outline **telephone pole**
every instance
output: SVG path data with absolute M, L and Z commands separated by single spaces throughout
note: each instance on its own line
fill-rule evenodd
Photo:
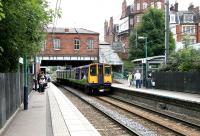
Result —
M 165 66 L 167 64 L 169 52 L 169 20 L 170 22 L 169 17 L 169 0 L 165 0 Z

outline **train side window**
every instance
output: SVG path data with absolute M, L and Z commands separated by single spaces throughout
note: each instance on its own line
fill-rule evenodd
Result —
M 96 76 L 97 72 L 96 69 L 96 65 L 92 65 L 91 67 L 90 65 L 90 75 L 92 76 Z
M 111 73 L 111 67 L 109 66 L 105 66 L 105 73 L 106 75 L 110 75 Z

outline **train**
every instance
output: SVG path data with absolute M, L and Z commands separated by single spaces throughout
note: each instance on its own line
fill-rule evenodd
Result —
M 83 88 L 86 94 L 91 94 L 103 92 L 111 92 L 112 76 L 112 67 L 110 64 L 100 63 L 92 63 L 92 64 L 71 68 L 64 70 L 57 70 L 56 72 L 57 80 L 58 82 L 78 87 L 82 89 Z

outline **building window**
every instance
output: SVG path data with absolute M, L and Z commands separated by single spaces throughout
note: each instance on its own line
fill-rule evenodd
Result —
M 137 3 L 137 10 L 140 10 L 140 3 Z
M 193 14 L 184 14 L 184 22 L 187 23 L 193 23 Z
M 116 25 L 116 31 L 118 34 L 119 30 L 119 25 Z
M 53 39 L 54 50 L 55 49 L 60 49 L 60 39 Z
M 139 23 L 140 21 L 140 15 L 137 15 L 136 18 L 136 23 Z
M 151 8 L 154 8 L 154 2 L 151 2 L 151 6 L 150 4 Z
M 134 23 L 134 21 L 132 17 L 130 20 L 130 25 L 133 25 Z
M 88 40 L 87 41 L 87 49 L 88 49 L 92 50 L 94 47 L 94 40 L 90 39 Z
M 195 28 L 196 30 L 195 26 L 183 26 L 182 28 L 182 32 L 188 34 L 195 34 Z
M 147 7 L 147 3 L 145 1 L 143 4 L 143 9 L 146 9 Z
M 78 39 L 74 39 L 74 48 L 75 50 L 79 50 L 80 48 L 80 40 Z
M 157 2 L 157 8 L 160 9 L 162 8 L 162 3 L 161 2 Z
M 176 15 L 172 14 L 170 16 L 170 23 L 176 23 L 175 16 Z
M 196 39 L 191 39 L 191 44 L 195 44 L 196 43 Z

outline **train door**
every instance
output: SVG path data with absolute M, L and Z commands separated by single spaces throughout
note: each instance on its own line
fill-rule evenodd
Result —
M 99 84 L 103 84 L 103 65 L 102 64 L 98 64 L 98 80 Z

